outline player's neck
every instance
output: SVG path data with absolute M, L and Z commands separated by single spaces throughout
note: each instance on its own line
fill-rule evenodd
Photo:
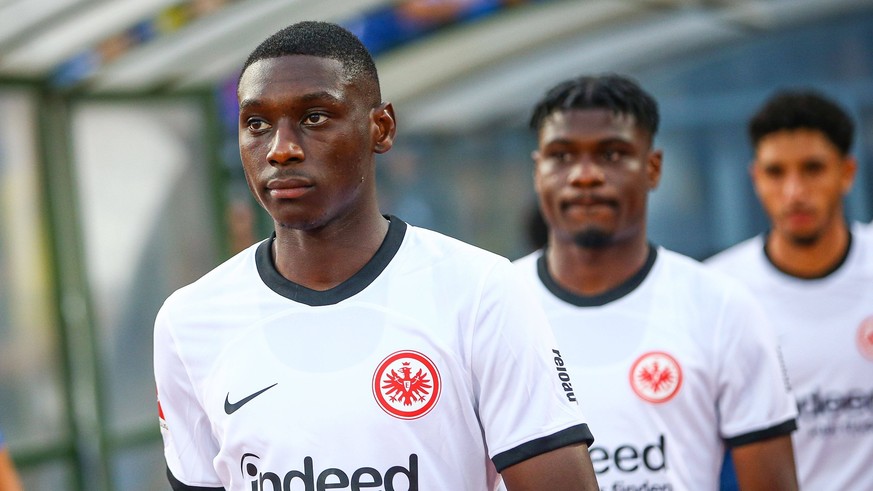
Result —
M 333 288 L 347 280 L 360 270 L 376 254 L 386 235 L 390 224 L 376 209 L 375 213 L 368 213 L 340 223 L 333 223 L 316 230 L 277 229 L 272 251 L 274 262 L 279 273 L 287 279 L 313 290 L 322 291 Z
M 649 254 L 649 245 L 644 234 L 631 240 L 616 242 L 606 246 L 593 248 L 581 247 L 573 243 L 556 241 L 547 247 L 547 261 L 550 274 L 559 285 L 576 294 L 587 296 L 601 295 L 623 284 L 644 267 Z
M 769 259 L 776 268 L 790 275 L 800 278 L 818 278 L 823 277 L 832 272 L 845 260 L 850 244 L 850 233 L 848 225 L 845 220 L 841 219 L 835 221 L 819 238 L 811 243 L 800 243 L 777 231 L 771 231 L 766 238 L 765 251 Z

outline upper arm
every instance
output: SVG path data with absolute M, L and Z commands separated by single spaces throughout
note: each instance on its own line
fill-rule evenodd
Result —
M 506 263 L 506 267 L 496 268 L 479 309 L 471 346 L 471 375 L 479 418 L 491 457 L 498 471 L 539 454 L 581 442 L 590 443 L 592 438 L 578 404 L 571 376 L 564 365 L 545 314 L 531 289 Z
M 583 443 L 564 447 L 529 458 L 504 469 L 502 475 L 507 491 L 539 491 L 543 490 L 558 491 L 594 491 L 599 489 L 586 444 Z
M 154 367 L 158 401 L 158 412 L 167 468 L 179 486 L 194 486 L 193 488 L 177 487 L 173 489 L 220 489 L 220 481 L 211 462 L 219 450 L 212 435 L 209 419 L 198 398 L 187 367 L 183 362 L 180 346 L 173 334 L 170 319 L 165 309 L 161 309 L 156 319 L 154 338 Z
M 782 491 L 798 489 L 791 437 L 787 434 L 735 447 L 731 451 L 738 483 L 741 491 Z
M 790 433 L 796 429 L 796 404 L 790 390 L 775 335 L 767 317 L 759 303 L 744 288 L 736 292 L 729 307 L 730 314 L 722 332 L 729 339 L 723 339 L 722 364 L 720 383 L 722 387 L 719 398 L 719 411 L 721 415 L 721 430 L 726 443 L 730 446 L 738 483 L 743 491 L 756 490 L 797 490 L 797 481 Z
M 792 432 L 797 412 L 796 403 L 791 392 L 774 330 L 760 303 L 743 287 L 736 283 L 736 288 L 723 306 L 722 322 L 712 350 L 717 354 L 719 431 L 729 445 L 736 446 Z

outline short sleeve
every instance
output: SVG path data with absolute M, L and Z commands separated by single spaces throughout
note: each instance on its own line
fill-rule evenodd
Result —
M 729 446 L 738 446 L 790 433 L 796 429 L 797 410 L 774 331 L 761 306 L 742 285 L 732 283 L 733 287 L 723 307 L 722 323 L 718 332 L 714 349 L 719 361 L 718 369 L 720 430 L 723 438 Z
M 476 316 L 472 352 L 472 369 L 479 413 L 490 455 L 498 471 L 539 454 L 569 445 L 584 442 L 590 444 L 593 439 L 579 407 L 572 377 L 565 365 L 544 312 L 532 290 L 507 262 L 498 264 L 484 283 Z
M 209 421 L 196 395 L 187 371 L 180 355 L 179 348 L 174 337 L 165 304 L 156 318 L 154 337 L 154 366 L 158 398 L 158 410 L 169 479 L 174 490 L 212 490 L 223 489 L 212 463 L 217 451 L 217 446 L 211 434 Z

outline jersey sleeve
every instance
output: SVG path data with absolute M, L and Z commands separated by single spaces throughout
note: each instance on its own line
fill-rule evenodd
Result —
M 211 434 L 209 421 L 196 395 L 187 370 L 180 355 L 179 347 L 173 334 L 166 303 L 156 317 L 154 337 L 154 367 L 158 398 L 158 410 L 168 477 L 173 490 L 196 490 L 200 491 L 224 489 L 211 462 L 219 450 Z
M 737 283 L 732 283 L 733 287 L 723 308 L 722 323 L 718 332 L 714 349 L 719 362 L 718 373 L 720 431 L 726 443 L 732 447 L 752 443 L 776 436 L 789 434 L 796 429 L 797 410 L 775 334 L 761 306 L 744 287 Z
M 593 439 L 578 405 L 572 378 L 566 368 L 545 315 L 533 292 L 507 261 L 497 265 L 485 282 L 476 315 L 472 351 L 472 369 L 480 419 L 491 458 L 498 471 L 534 456 L 569 445 L 584 442 L 590 445 Z

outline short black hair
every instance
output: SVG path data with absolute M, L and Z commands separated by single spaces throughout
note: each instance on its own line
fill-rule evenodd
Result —
M 380 87 L 375 62 L 364 44 L 353 34 L 343 27 L 333 23 L 318 21 L 303 21 L 283 28 L 266 39 L 251 52 L 242 67 L 240 79 L 250 65 L 260 60 L 292 55 L 306 55 L 332 59 L 339 61 L 350 80 L 362 79 L 371 83 L 370 91 L 374 91 L 375 105 L 381 101 Z
M 820 131 L 844 155 L 848 154 L 851 148 L 854 134 L 854 123 L 846 111 L 836 103 L 815 90 L 804 89 L 802 90 L 782 90 L 771 96 L 755 114 L 749 122 L 748 131 L 753 147 L 757 147 L 761 139 L 768 135 L 779 131 L 804 129 Z
M 626 76 L 609 73 L 608 74 L 580 76 L 560 83 L 548 91 L 536 105 L 530 120 L 530 127 L 535 131 L 539 132 L 545 119 L 554 112 L 578 109 L 610 109 L 616 114 L 623 114 L 633 116 L 638 127 L 646 131 L 654 138 L 659 126 L 659 112 L 657 103 L 653 97 L 641 88 L 636 81 Z

